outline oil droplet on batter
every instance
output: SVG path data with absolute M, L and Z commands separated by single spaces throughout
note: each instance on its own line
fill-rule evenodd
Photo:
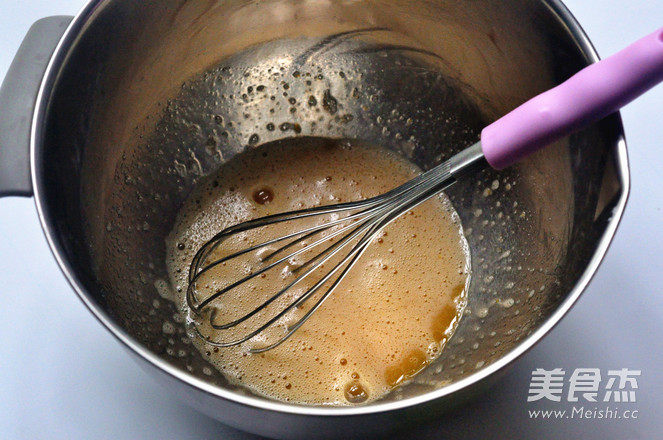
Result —
M 256 190 L 253 194 L 253 200 L 258 204 L 262 205 L 266 204 L 270 202 L 274 199 L 274 194 L 272 190 L 268 188 L 263 188 Z
M 444 343 L 449 335 L 450 330 L 450 322 L 453 323 L 454 319 L 458 312 L 455 306 L 451 305 L 447 305 L 439 312 L 434 321 L 431 330 L 433 338 L 437 343 Z
M 387 382 L 389 386 L 394 387 L 407 379 L 412 377 L 426 365 L 427 359 L 423 351 L 416 349 L 414 349 L 407 354 L 398 365 L 393 366 L 387 369 L 385 376 Z
M 362 384 L 358 382 L 351 382 L 346 386 L 345 391 L 345 397 L 348 402 L 355 404 L 361 403 L 365 402 L 368 398 L 368 394 Z
M 456 305 L 452 302 L 444 306 L 436 316 L 431 327 L 431 332 L 434 340 L 438 343 L 444 344 L 454 329 L 454 325 L 456 325 L 458 321 L 458 310 Z M 465 285 L 459 284 L 452 289 L 450 297 L 455 301 L 460 300 L 465 290 Z

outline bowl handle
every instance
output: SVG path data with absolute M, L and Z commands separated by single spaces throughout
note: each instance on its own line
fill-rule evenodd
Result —
M 33 193 L 30 174 L 30 150 L 31 126 L 39 88 L 52 54 L 73 17 L 65 16 L 54 16 L 41 19 L 32 25 L 24 39 L 7 73 L 0 89 L 0 196 L 22 196 L 29 197 Z

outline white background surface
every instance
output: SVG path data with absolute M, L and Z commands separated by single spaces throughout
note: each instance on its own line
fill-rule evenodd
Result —
M 627 210 L 612 246 L 600 270 L 576 306 L 551 334 L 515 364 L 505 378 L 482 398 L 434 422 L 397 438 L 427 438 L 648 439 L 661 438 L 663 431 L 663 337 L 663 167 L 663 85 L 622 110 L 632 170 L 632 190 Z M 229 428 L 194 411 L 159 386 L 130 359 L 116 340 L 92 317 L 67 284 L 50 253 L 38 223 L 33 200 L 10 198 L 0 200 L 0 366 L 0 438 L 7 439 L 252 439 L 257 438 Z M 531 371 L 537 368 L 551 369 L 562 366 L 569 374 L 576 368 L 629 369 L 642 370 L 636 403 L 610 405 L 638 411 L 638 420 L 537 420 L 528 418 L 528 409 L 561 409 L 551 401 L 537 406 L 526 402 Z M 601 55 L 606 56 L 663 25 L 663 0 L 566 0 L 566 4 L 584 28 Z M 26 31 L 36 19 L 50 15 L 75 15 L 85 0 L 0 0 L 0 79 L 4 75 Z

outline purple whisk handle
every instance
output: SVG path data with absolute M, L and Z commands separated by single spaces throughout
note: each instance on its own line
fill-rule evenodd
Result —
M 481 135 L 482 148 L 486 159 L 493 168 L 502 169 L 517 162 L 524 157 L 569 134 L 615 112 L 663 80 L 663 28 L 639 40 L 612 56 L 585 68 L 560 85 L 533 98 L 485 128 Z

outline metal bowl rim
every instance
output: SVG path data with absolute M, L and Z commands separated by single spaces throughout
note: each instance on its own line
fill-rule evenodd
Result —
M 353 416 L 389 412 L 423 404 L 452 394 L 479 382 L 501 370 L 528 351 L 561 320 L 578 299 L 594 275 L 605 255 L 623 214 L 629 194 L 630 182 L 626 144 L 620 114 L 611 115 L 618 127 L 615 143 L 617 162 L 617 171 L 622 190 L 606 229 L 599 241 L 597 248 L 580 278 L 567 297 L 539 328 L 503 357 L 470 376 L 434 391 L 418 396 L 399 401 L 379 403 L 355 407 L 318 407 L 290 404 L 242 395 L 217 387 L 173 366 L 143 346 L 125 331 L 95 302 L 91 299 L 68 261 L 56 238 L 57 234 L 45 212 L 40 155 L 43 147 L 41 131 L 45 124 L 48 105 L 58 72 L 66 61 L 66 55 L 73 46 L 78 36 L 106 0 L 90 0 L 72 21 L 62 37 L 50 61 L 39 90 L 31 129 L 30 144 L 30 164 L 34 198 L 40 222 L 50 249 L 66 278 L 80 299 L 95 317 L 126 347 L 153 366 L 170 376 L 196 389 L 222 399 L 263 410 L 305 416 Z M 564 24 L 589 63 L 597 62 L 600 58 L 582 28 L 561 0 L 541 0 Z

